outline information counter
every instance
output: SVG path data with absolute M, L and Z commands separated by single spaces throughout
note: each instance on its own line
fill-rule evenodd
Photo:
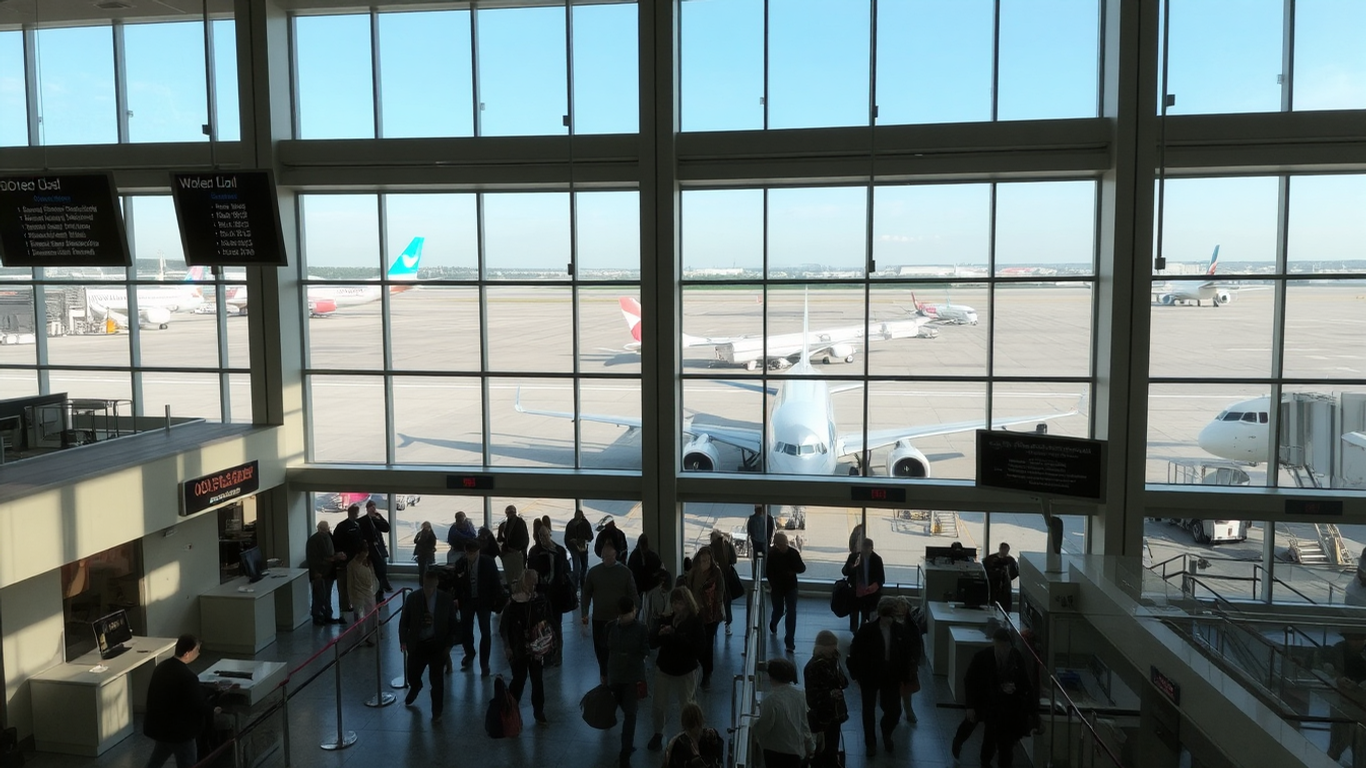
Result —
M 55 666 L 30 678 L 35 746 L 36 750 L 88 756 L 99 756 L 133 732 L 133 712 L 143 710 L 147 691 L 155 665 L 173 655 L 177 638 L 135 637 L 126 646 L 129 650 L 111 659 L 101 660 L 98 651 L 92 651 L 72 661 Z
M 925 637 L 926 655 L 930 660 L 933 672 L 937 675 L 947 675 L 951 642 L 950 628 L 956 626 L 972 626 L 981 631 L 996 615 L 995 610 L 986 608 L 965 608 L 960 605 L 942 602 L 930 602 L 926 613 L 927 629 Z
M 982 630 L 984 625 L 956 625 L 949 628 L 950 644 L 948 655 L 947 676 L 951 693 L 958 704 L 966 704 L 964 679 L 968 668 L 974 655 L 983 649 L 992 646 L 992 641 Z
M 307 569 L 273 569 L 269 576 L 253 583 L 243 576 L 200 594 L 201 630 L 203 648 L 213 652 L 252 656 L 275 641 L 277 629 L 291 630 L 309 621 L 310 586 Z

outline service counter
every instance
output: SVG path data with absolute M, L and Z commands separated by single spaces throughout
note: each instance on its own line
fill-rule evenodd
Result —
M 201 639 L 205 650 L 220 653 L 252 656 L 275 641 L 277 630 L 291 630 L 309 621 L 310 588 L 307 569 L 276 569 L 255 583 L 242 576 L 200 594 Z
M 992 646 L 992 641 L 983 630 L 984 625 L 954 625 L 949 628 L 950 644 L 946 672 L 950 690 L 955 702 L 959 704 L 966 704 L 966 698 L 964 681 L 967 669 L 974 655 L 983 649 Z
M 937 675 L 948 675 L 952 641 L 950 629 L 955 626 L 968 626 L 977 628 L 980 632 L 996 615 L 995 609 L 986 608 L 965 608 L 961 604 L 941 602 L 929 602 L 926 614 L 925 652 L 930 661 L 932 670 Z

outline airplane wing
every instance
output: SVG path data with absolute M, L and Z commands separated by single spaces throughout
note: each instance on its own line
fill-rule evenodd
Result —
M 727 427 L 715 425 L 701 425 L 693 423 L 684 423 L 684 433 L 695 436 L 706 435 L 718 442 L 746 450 L 757 452 L 761 452 L 763 441 L 761 431 L 757 429 L 740 427 Z M 525 408 L 520 404 L 520 387 L 516 394 L 514 407 L 517 412 L 532 415 L 608 424 L 632 430 L 638 430 L 642 427 L 640 418 L 565 412 Z
M 979 419 L 959 422 L 935 424 L 917 427 L 870 430 L 868 434 L 868 444 L 864 445 L 862 432 L 847 433 L 840 436 L 840 444 L 844 450 L 841 456 L 860 454 L 865 450 L 872 450 L 892 444 L 904 439 L 908 440 L 976 430 L 986 428 L 985 420 Z M 993 419 L 990 429 L 998 429 L 1023 424 L 1031 424 L 1079 414 L 1079 409 L 1075 408 L 1067 412 L 1056 412 L 1048 414 Z

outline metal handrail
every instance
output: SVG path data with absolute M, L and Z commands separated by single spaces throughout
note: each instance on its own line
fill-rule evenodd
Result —
M 746 619 L 743 656 L 745 660 L 743 672 L 732 679 L 731 703 L 732 709 L 730 726 L 728 730 L 731 736 L 728 753 L 728 767 L 741 768 L 754 765 L 751 730 L 753 722 L 756 718 L 758 673 L 762 670 L 765 660 L 764 610 L 765 592 L 762 581 L 756 580 L 751 591 Z M 764 553 L 754 553 L 753 557 L 762 558 Z

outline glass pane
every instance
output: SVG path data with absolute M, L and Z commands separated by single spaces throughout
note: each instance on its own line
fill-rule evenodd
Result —
M 382 346 L 382 307 L 380 303 L 379 286 L 373 285 L 321 285 L 308 287 L 309 314 L 306 324 L 308 354 L 306 367 L 344 370 L 381 370 L 384 365 Z
M 883 558 L 888 581 L 908 587 L 922 580 L 926 598 L 931 601 L 949 601 L 956 591 L 956 575 L 944 576 L 942 571 L 927 572 L 924 568 L 926 546 L 945 547 L 956 541 L 967 547 L 978 549 L 979 557 L 983 555 L 985 513 L 950 510 L 910 509 L 895 510 L 866 509 L 868 537 L 875 541 L 875 549 Z M 847 553 L 856 540 L 852 534 L 843 551 Z
M 641 417 L 641 386 L 639 380 L 605 379 L 597 380 L 579 380 L 580 412 L 585 418 L 581 423 L 581 467 L 596 469 L 623 469 L 640 471 L 641 467 L 641 451 L 640 430 L 631 427 L 629 423 L 639 424 Z M 588 418 L 598 416 L 630 422 L 624 425 Z
M 765 402 L 763 390 L 746 381 L 706 380 L 684 379 L 682 390 L 684 443 L 682 453 L 683 471 L 754 471 L 760 468 L 761 454 L 713 439 L 710 427 L 722 427 L 752 431 L 752 445 L 760 444 Z
M 1364 530 L 1361 525 L 1323 525 L 1329 544 L 1327 562 L 1309 563 L 1314 547 L 1319 545 L 1318 531 L 1313 523 L 1275 522 L 1275 549 L 1291 558 L 1307 555 L 1305 562 L 1283 562 L 1278 559 L 1271 562 L 1275 579 L 1270 584 L 1273 602 L 1323 605 L 1355 605 L 1362 588 L 1356 569 L 1350 567 L 1363 552 Z M 1321 645 L 1332 646 L 1337 640 L 1337 628 L 1320 624 L 1302 626 L 1301 630 Z M 1298 645 L 1306 644 L 1306 639 L 1290 632 Z M 1258 523 L 1254 533 L 1259 534 L 1264 524 Z
M 1268 480 L 1265 465 L 1270 437 L 1269 423 L 1241 421 L 1247 413 L 1259 414 L 1267 410 L 1268 391 L 1260 385 L 1216 384 L 1152 384 L 1149 396 L 1147 482 L 1152 483 L 1265 486 Z M 1255 467 L 1245 462 L 1259 462 Z
M 475 287 L 424 286 L 420 291 L 410 292 L 390 304 L 392 351 L 392 365 L 395 370 L 455 371 L 478 371 L 480 366 L 479 293 Z
M 483 465 L 482 393 L 479 379 L 460 377 L 395 377 L 393 385 L 396 444 L 395 461 L 406 464 L 443 464 L 479 466 Z
M 220 380 L 216 373 L 193 374 L 188 373 L 147 372 L 142 375 L 143 399 L 143 414 L 152 417 L 163 417 L 168 404 L 173 419 L 190 417 L 201 418 L 211 422 L 221 422 Z
M 306 378 L 311 398 L 309 411 L 311 460 L 323 462 L 385 463 L 385 410 L 384 379 L 377 376 L 333 376 L 311 375 Z
M 764 255 L 763 216 L 764 195 L 762 190 L 698 190 L 682 192 L 680 221 L 682 277 L 687 280 L 754 278 L 762 276 Z
M 808 335 L 806 347 L 820 376 L 863 374 L 864 367 L 861 358 L 867 349 L 865 320 L 866 314 L 863 286 L 854 285 L 816 286 L 801 287 L 784 286 L 771 288 L 766 296 L 767 342 L 762 349 L 771 367 L 785 368 L 800 361 L 803 347 L 803 314 L 807 315 L 806 327 Z
M 634 3 L 581 6 L 573 7 L 574 101 L 574 132 L 578 134 L 634 133 L 639 130 L 637 37 L 638 33 L 637 7 Z
M 1082 382 L 1050 382 L 1046 383 L 996 382 L 992 392 L 992 412 L 993 428 L 1024 432 L 1043 432 L 1047 434 L 1090 439 L 1090 385 Z M 1041 541 L 1037 549 L 1045 549 Z
M 375 138 L 374 93 L 371 53 L 371 28 L 369 15 L 295 16 L 295 42 L 296 46 L 298 137 L 303 139 Z
M 731 286 L 714 288 L 703 285 L 684 288 L 682 300 L 683 371 L 696 372 L 718 369 L 726 375 L 742 369 L 762 372 L 764 293 L 761 285 Z M 717 343 L 708 343 L 708 339 L 719 339 Z
M 1366 490 L 1366 385 L 1330 386 L 1325 384 L 1288 386 L 1282 394 L 1278 485 L 1288 488 L 1330 488 L 1357 491 Z M 1261 429 L 1264 433 L 1269 426 L 1262 423 L 1256 423 L 1239 422 L 1243 430 Z
M 90 27 L 41 29 L 36 32 L 40 115 L 40 142 L 45 145 L 95 144 L 117 143 L 118 139 L 113 61 L 112 31 L 108 25 Z
M 1099 2 L 1095 0 L 1003 0 L 1000 4 L 1000 44 L 998 116 L 1001 120 L 1037 119 L 1096 116 L 1098 107 L 1099 43 Z
M 70 398 L 81 398 L 118 400 L 118 414 L 124 416 L 133 414 L 132 399 L 131 374 L 125 371 L 79 371 L 51 370 L 50 375 L 50 393 L 67 393 Z
M 388 194 L 384 198 L 389 254 L 400 254 L 409 246 L 413 237 L 422 237 L 424 241 L 419 253 L 421 278 L 476 280 L 478 273 L 476 196 L 472 194 Z
M 251 397 L 251 383 L 250 376 L 245 374 L 234 374 L 229 376 L 229 400 L 231 411 L 231 422 L 236 423 L 251 423 L 253 419 L 253 413 Z
M 1287 271 L 1292 273 L 1363 272 L 1363 245 L 1366 241 L 1366 218 L 1360 215 L 1366 208 L 1366 176 L 1357 175 L 1327 176 L 1294 176 L 1290 181 L 1287 256 Z
M 1218 247 L 1221 260 L 1217 265 L 1217 274 L 1253 274 L 1271 271 L 1275 264 L 1278 180 L 1273 177 L 1170 179 L 1165 184 L 1165 221 L 1162 249 L 1169 265 L 1164 275 L 1195 274 L 1214 275 L 1216 264 L 1211 261 L 1211 252 Z
M 867 192 L 863 187 L 835 188 L 774 189 L 768 192 L 769 217 L 768 228 L 768 276 L 774 279 L 848 277 L 864 277 L 867 250 L 866 223 Z
M 567 193 L 509 193 L 484 195 L 485 268 L 489 279 L 529 279 L 567 276 L 570 259 L 569 214 L 569 201 Z
M 241 127 L 237 70 L 235 21 L 231 20 L 214 20 L 212 24 L 214 51 L 214 70 L 218 139 L 224 141 L 240 141 Z
M 0 146 L 27 146 L 27 107 L 22 32 L 17 31 L 0 31 Z
M 204 305 L 199 286 L 188 283 L 172 283 L 165 286 L 135 286 L 140 324 L 141 365 L 154 367 L 197 368 L 218 369 L 217 315 L 197 313 L 193 310 Z
M 1066 283 L 1054 285 L 998 285 L 994 295 L 994 339 L 993 374 L 999 376 L 1089 376 L 1091 372 L 1092 318 L 1092 293 L 1088 284 Z
M 878 124 L 895 124 L 985 121 L 991 118 L 993 46 L 993 3 L 989 0 L 882 0 L 878 3 L 877 90 Z
M 576 193 L 577 236 L 576 263 L 576 276 L 581 280 L 602 279 L 606 280 L 639 279 L 640 269 L 640 209 L 639 194 L 633 191 Z
M 680 14 L 680 58 L 681 126 L 684 131 L 750 130 L 764 128 L 764 32 L 765 24 L 763 0 L 718 0 L 713 2 L 682 3 Z
M 871 292 L 870 314 L 880 325 L 887 324 L 893 332 L 893 340 L 874 343 L 869 358 L 871 372 L 876 375 L 929 377 L 942 376 L 985 376 L 987 372 L 988 329 L 990 320 L 988 292 L 981 284 L 930 284 L 926 285 L 875 285 Z
M 248 323 L 245 316 L 246 304 L 236 307 L 230 302 L 225 309 L 227 316 L 228 360 L 230 366 L 239 369 L 249 368 L 251 364 L 248 329 Z M 246 285 L 230 284 L 225 286 L 225 298 L 233 296 L 245 297 Z
M 477 25 L 480 90 L 480 136 L 561 135 L 565 133 L 564 118 L 568 113 L 565 38 L 565 13 L 563 8 L 508 8 L 477 11 Z
M 950 185 L 878 186 L 874 196 L 873 253 L 878 270 L 875 276 L 910 278 L 933 277 L 986 277 L 989 258 L 990 184 L 954 184 Z
M 37 395 L 39 391 L 36 371 L 19 369 L 0 368 L 0 380 L 3 384 L 3 390 L 6 394 L 6 398 Z M 18 345 L 7 345 L 0 347 L 0 360 L 7 364 L 21 364 L 32 365 L 32 360 L 16 360 L 11 356 L 15 351 Z M 6 459 L 12 458 L 7 454 Z
M 1352 0 L 1298 0 L 1295 4 L 1295 47 L 1293 107 L 1298 110 L 1339 109 L 1366 109 L 1366 48 L 1360 45 L 1361 31 L 1366 28 L 1366 6 Z
M 495 466 L 529 466 L 574 468 L 574 421 L 563 416 L 574 412 L 573 381 L 568 379 L 495 378 L 489 380 L 489 400 L 491 431 L 488 437 L 491 455 L 490 463 Z M 519 413 L 516 409 L 519 399 L 521 406 L 528 412 Z M 542 415 L 532 411 L 547 412 L 560 415 Z
M 1010 277 L 1057 273 L 1076 275 L 1094 275 L 1095 251 L 1096 183 L 1089 181 L 1073 182 L 1000 183 L 997 188 L 997 240 L 995 264 L 997 276 Z
M 470 11 L 447 11 L 379 14 L 378 21 L 383 136 L 387 138 L 473 136 L 473 91 L 470 22 Z
M 128 82 L 129 137 L 132 142 L 194 142 L 208 140 L 203 128 L 207 121 L 207 108 L 204 43 L 204 27 L 202 21 L 188 22 L 126 25 L 123 29 Z
M 975 430 L 985 426 L 987 405 L 984 385 L 973 383 L 939 384 L 920 382 L 874 382 L 869 385 L 869 429 L 874 436 L 873 444 L 886 443 L 872 450 L 870 475 L 885 476 L 975 479 Z M 886 442 L 886 435 L 942 424 L 954 425 L 956 432 L 935 436 Z
M 569 372 L 573 370 L 573 313 L 571 288 L 566 287 L 492 287 L 487 289 L 488 355 L 489 371 Z M 539 354 L 529 355 L 525 346 L 533 341 Z
M 50 363 L 60 365 L 127 367 L 130 363 L 129 347 L 130 341 L 127 331 L 127 288 L 123 285 L 100 286 L 94 283 L 81 287 L 49 286 L 46 291 L 49 302 L 57 305 L 67 319 L 67 336 L 49 340 L 48 353 Z M 113 374 L 123 378 L 127 374 Z
M 378 212 L 376 196 L 363 195 L 299 195 L 302 224 L 303 263 L 309 279 L 374 279 L 379 277 L 380 258 Z
M 1154 281 L 1151 314 L 1150 372 L 1154 376 L 1220 378 L 1263 377 L 1271 375 L 1271 352 L 1275 296 L 1272 290 L 1235 290 L 1197 279 L 1187 280 Z M 1192 344 L 1190 340 L 1209 340 L 1208 344 Z M 1191 296 L 1189 300 L 1177 297 Z
M 868 0 L 845 0 L 834 14 L 828 3 L 821 0 L 787 0 L 769 5 L 769 128 L 790 128 L 867 125 L 869 120 L 869 75 L 870 5 Z
M 30 285 L 17 285 L 0 282 L 0 341 L 0 365 L 21 365 L 30 366 L 36 364 L 36 344 L 37 334 L 46 330 L 46 314 L 37 315 L 34 302 L 34 288 Z M 37 383 L 32 372 L 7 371 L 0 368 L 0 400 L 9 397 L 12 391 L 16 397 L 24 393 L 24 385 L 16 383 L 31 380 Z M 16 382 L 9 381 L 9 375 L 17 376 Z M 60 324 L 60 316 L 51 319 Z
M 990 512 L 990 541 L 980 540 L 971 545 L 964 541 L 965 546 L 977 546 L 979 560 L 997 552 L 1001 543 L 1010 545 L 1010 554 L 1018 559 L 1025 552 L 1045 552 L 1047 545 L 1047 533 L 1044 518 L 1038 511 L 1017 513 L 1003 512 Z M 1063 524 L 1063 538 L 1062 547 L 1064 554 L 1085 554 L 1085 517 L 1081 515 L 1055 515 Z M 1017 593 L 1020 585 L 1018 580 L 1012 585 Z
M 1170 14 L 1169 93 L 1176 95 L 1176 102 L 1168 114 L 1187 114 L 1280 111 L 1281 91 L 1278 79 L 1282 72 L 1282 39 L 1284 0 L 1172 0 Z
M 423 496 L 399 492 L 395 497 L 390 517 L 392 545 L 390 563 L 399 566 L 409 566 L 413 564 L 413 540 L 424 522 L 430 525 L 436 538 L 435 564 L 446 564 L 448 551 L 447 536 L 456 511 L 469 508 L 472 499 L 429 495 Z
M 598 288 L 578 288 L 579 309 L 579 365 L 584 372 L 639 373 L 641 360 L 639 347 L 632 334 L 632 328 L 637 327 L 633 320 L 623 321 L 631 302 L 638 302 L 639 286 Z
M 1354 281 L 1317 281 L 1307 284 L 1286 286 L 1284 357 L 1284 375 L 1292 378 L 1321 379 L 1362 378 L 1366 369 L 1362 364 L 1366 357 L 1366 340 L 1358 327 L 1361 317 L 1362 285 Z
M 173 202 L 170 196 L 140 196 L 126 198 L 127 221 L 137 280 L 179 281 L 188 282 L 190 278 L 184 255 Z M 195 306 L 188 306 L 186 310 L 193 310 Z

